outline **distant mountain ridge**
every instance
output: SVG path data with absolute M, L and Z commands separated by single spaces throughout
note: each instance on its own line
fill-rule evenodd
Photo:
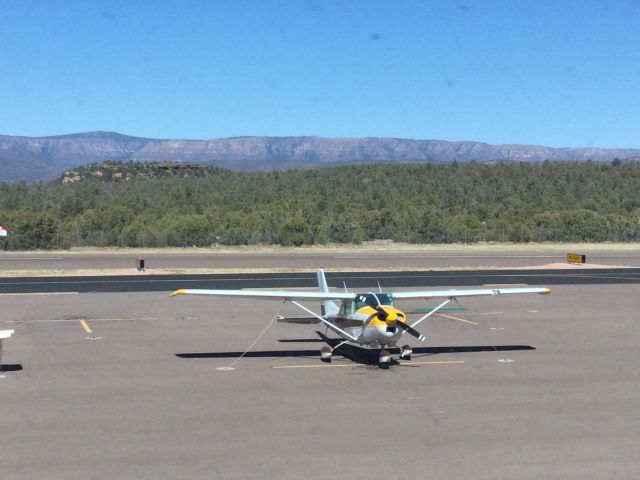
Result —
M 360 138 L 333 138 L 306 136 L 298 137 L 235 137 L 206 140 L 156 139 L 134 137 L 112 132 L 98 131 L 47 137 L 0 136 L 0 181 L 31 181 L 51 179 L 72 167 L 107 160 L 146 162 L 159 161 L 209 164 L 229 169 L 246 171 L 294 168 L 310 168 L 355 163 L 393 163 L 525 161 L 534 162 L 549 160 L 610 162 L 614 158 L 625 160 L 640 160 L 640 149 L 580 148 L 556 148 L 528 145 L 492 145 L 480 142 L 466 141 L 451 142 L 438 140 L 420 140 L 370 137 Z

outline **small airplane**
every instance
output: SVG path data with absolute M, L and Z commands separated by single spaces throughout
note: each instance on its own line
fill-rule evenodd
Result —
M 550 288 L 536 287 L 451 290 L 441 290 L 355 293 L 330 291 L 322 268 L 316 271 L 319 291 L 307 292 L 284 290 L 277 291 L 267 290 L 228 290 L 180 289 L 173 292 L 170 296 L 183 295 L 208 295 L 228 297 L 239 297 L 259 299 L 277 299 L 290 302 L 311 316 L 303 318 L 292 318 L 278 317 L 278 322 L 304 324 L 321 323 L 341 337 L 342 341 L 332 348 L 326 346 L 321 349 L 321 359 L 326 362 L 330 362 L 334 350 L 347 343 L 352 343 L 368 348 L 380 350 L 378 364 L 380 368 L 388 368 L 392 360 L 388 348 L 395 347 L 405 332 L 424 342 L 427 338 L 414 328 L 422 322 L 436 313 L 451 301 L 461 297 L 530 293 L 549 294 Z M 407 323 L 407 314 L 395 307 L 395 301 L 409 299 L 445 299 L 412 324 Z M 322 301 L 321 314 L 315 313 L 299 301 Z M 400 350 L 400 359 L 409 361 L 413 352 L 410 345 L 404 345 Z

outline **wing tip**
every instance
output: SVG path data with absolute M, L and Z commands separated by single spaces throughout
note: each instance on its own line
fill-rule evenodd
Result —
M 171 293 L 170 296 L 173 297 L 178 295 L 185 294 L 186 292 L 186 290 L 184 289 L 178 289 Z
M 551 289 L 549 288 L 545 288 L 543 292 L 540 293 L 543 295 L 549 295 L 551 293 Z

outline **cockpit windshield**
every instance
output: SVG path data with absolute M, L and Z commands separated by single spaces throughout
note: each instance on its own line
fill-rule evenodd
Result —
M 365 306 L 386 305 L 393 306 L 394 302 L 392 294 L 384 293 L 365 293 L 361 294 L 358 294 L 354 300 L 355 304 L 355 309 L 357 310 Z

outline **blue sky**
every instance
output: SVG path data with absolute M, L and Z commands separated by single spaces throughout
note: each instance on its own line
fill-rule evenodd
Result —
M 0 134 L 38 136 L 105 130 L 146 137 L 200 139 L 250 135 L 290 136 L 307 135 L 342 137 L 374 136 L 567 146 L 640 147 L 640 0 L 598 1 L 510 1 L 308 0 L 124 1 L 0 0 Z

